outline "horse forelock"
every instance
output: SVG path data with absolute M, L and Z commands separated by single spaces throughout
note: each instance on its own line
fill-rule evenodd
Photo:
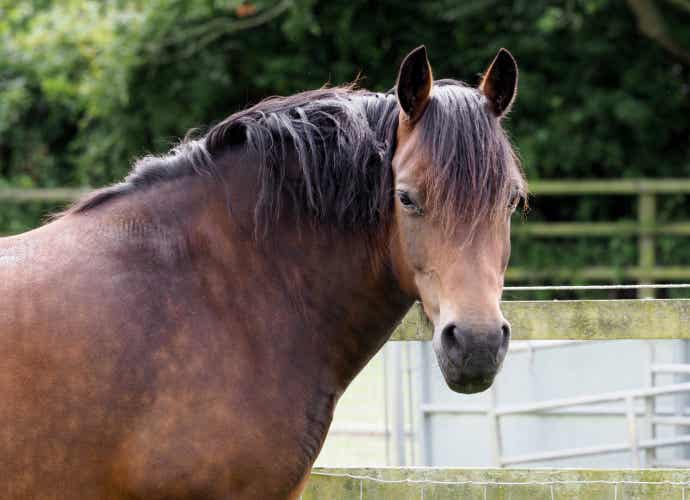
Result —
M 497 221 L 509 214 L 513 200 L 526 201 L 527 187 L 518 158 L 498 118 L 489 111 L 485 97 L 477 90 L 454 80 L 441 80 L 435 83 L 434 89 L 426 110 L 419 123 L 421 130 L 421 140 L 429 158 L 429 166 L 425 178 L 427 198 L 426 203 L 428 212 L 438 218 L 448 231 L 462 222 L 475 228 L 479 223 Z

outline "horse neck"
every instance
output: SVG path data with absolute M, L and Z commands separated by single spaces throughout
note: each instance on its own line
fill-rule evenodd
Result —
M 222 179 L 205 176 L 190 176 L 163 183 L 146 191 L 128 196 L 108 216 L 121 227 L 136 228 L 137 238 L 147 238 L 146 248 L 153 246 L 156 254 L 161 254 L 178 276 L 188 272 L 196 280 L 215 284 L 214 304 L 227 304 L 227 324 L 233 324 L 242 303 L 243 325 L 228 334 L 247 337 L 265 358 L 280 359 L 299 356 L 298 369 L 302 371 L 302 381 L 319 380 L 330 393 L 340 393 L 382 345 L 411 303 L 411 299 L 402 293 L 391 270 L 388 248 L 389 229 L 385 223 L 374 235 L 358 229 L 348 232 L 304 220 L 298 221 L 285 207 L 279 219 L 266 222 L 266 227 L 257 229 L 255 211 L 258 194 L 256 170 L 247 167 L 252 157 L 230 154 L 220 160 L 217 171 L 224 172 Z M 295 376 L 295 363 L 285 362 L 286 376 Z
M 368 246 L 366 237 L 359 235 L 334 235 L 316 228 L 301 236 L 298 246 L 308 250 L 292 259 L 290 252 L 280 259 L 280 265 L 289 276 L 292 285 L 288 292 L 296 297 L 301 307 L 300 315 L 306 326 L 305 330 L 293 332 L 300 341 L 305 331 L 314 337 L 319 366 L 315 366 L 322 376 L 326 375 L 338 393 L 343 391 L 354 377 L 385 342 L 401 317 L 411 304 L 411 300 L 402 293 L 387 263 Z
M 280 231 L 271 235 L 258 252 L 267 263 L 266 273 L 273 281 L 273 285 L 292 307 L 285 308 L 283 314 L 292 317 L 289 321 L 296 327 L 283 333 L 291 338 L 288 343 L 302 345 L 306 363 L 302 368 L 337 393 L 341 393 L 367 362 L 383 345 L 394 327 L 411 304 L 410 299 L 403 295 L 387 264 L 380 261 L 381 256 L 372 255 L 372 250 L 362 235 L 349 235 L 331 234 L 323 228 L 303 228 L 299 230 Z

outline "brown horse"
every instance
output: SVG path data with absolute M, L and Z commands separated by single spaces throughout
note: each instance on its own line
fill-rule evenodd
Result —
M 284 98 L 272 98 L 226 119 L 200 138 L 185 140 L 167 156 L 143 158 L 123 182 L 91 194 L 42 228 L 0 241 L 0 499 L 245 499 L 295 498 L 300 492 L 327 432 L 336 402 L 349 383 L 384 342 L 413 301 L 419 298 L 435 327 L 434 346 L 447 383 L 458 392 L 475 392 L 489 387 L 505 356 L 510 330 L 498 307 L 508 258 L 510 214 L 525 191 L 523 176 L 499 121 L 514 100 L 518 70 L 510 53 L 501 49 L 476 90 L 451 79 L 434 82 L 424 47 L 409 54 L 401 65 L 396 92 L 380 94 L 345 88 L 320 89 Z

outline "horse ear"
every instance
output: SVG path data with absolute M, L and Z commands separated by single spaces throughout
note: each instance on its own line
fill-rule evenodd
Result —
M 514 100 L 517 93 L 518 75 L 518 68 L 515 60 L 508 50 L 501 48 L 485 73 L 479 86 L 480 91 L 487 97 L 496 116 L 500 117 L 506 114 L 510 108 Z
M 427 105 L 433 81 L 432 70 L 428 60 L 427 51 L 425 46 L 420 46 L 413 50 L 406 56 L 401 65 L 396 86 L 397 97 L 401 108 L 409 120 L 413 122 L 419 119 L 423 113 Z

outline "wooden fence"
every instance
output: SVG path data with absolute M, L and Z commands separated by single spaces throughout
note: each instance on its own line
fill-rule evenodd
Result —
M 333 498 L 346 499 L 475 499 L 479 500 L 630 499 L 681 500 L 690 499 L 690 470 L 636 469 L 613 470 L 563 469 L 384 468 L 370 469 L 352 468 L 338 469 L 315 469 L 303 496 L 304 500 Z M 531 301 L 507 301 L 502 304 L 502 310 L 513 326 L 514 338 L 523 340 L 552 339 L 600 340 L 609 339 L 690 339 L 690 299 L 662 300 L 633 300 Z M 690 278 L 690 267 L 669 268 L 656 266 L 655 238 L 660 235 L 690 236 L 690 222 L 656 223 L 656 197 L 661 194 L 690 193 L 690 180 L 641 181 L 546 182 L 531 184 L 532 192 L 541 195 L 633 195 L 638 197 L 638 218 L 637 222 L 557 223 L 527 223 L 513 228 L 513 232 L 538 237 L 563 237 L 633 235 L 639 238 L 639 266 L 620 271 L 602 267 L 576 271 L 579 278 L 605 281 L 622 278 L 648 283 L 658 280 L 685 280 Z M 429 340 L 432 334 L 416 306 L 407 315 L 393 336 L 393 340 Z M 508 279 L 519 280 L 534 277 L 534 271 L 514 268 L 508 272 Z M 573 278 L 572 270 L 548 275 L 552 281 Z M 643 296 L 652 296 L 652 290 L 644 290 Z
M 690 221 L 658 222 L 657 217 L 657 199 L 659 195 L 680 194 L 690 194 L 690 179 L 626 179 L 620 180 L 584 180 L 534 181 L 529 185 L 533 194 L 540 197 L 553 196 L 635 196 L 637 200 L 637 221 L 583 222 L 555 222 L 541 223 L 528 221 L 514 226 L 513 233 L 541 238 L 566 237 L 583 237 L 623 235 L 636 236 L 638 240 L 638 266 L 619 269 L 603 266 L 575 269 L 551 270 L 544 272 L 513 267 L 508 270 L 507 279 L 514 281 L 523 281 L 536 278 L 548 278 L 555 281 L 577 278 L 584 280 L 609 281 L 624 279 L 647 283 L 690 279 L 690 267 L 658 266 L 656 260 L 656 238 L 663 235 L 690 236 Z M 639 292 L 641 297 L 653 296 L 653 291 L 644 289 Z
M 649 470 L 535 469 L 481 469 L 447 468 L 318 468 L 313 471 L 311 479 L 302 497 L 303 500 L 520 500 L 637 500 L 641 499 L 658 500 L 685 500 L 690 497 L 690 476 L 686 470 Z
M 638 216 L 636 221 L 582 222 L 539 222 L 527 220 L 524 224 L 514 224 L 513 233 L 538 238 L 573 237 L 608 237 L 616 235 L 634 236 L 638 238 L 639 254 L 638 265 L 619 269 L 603 266 L 590 267 L 579 269 L 563 269 L 543 271 L 514 267 L 509 268 L 507 275 L 508 281 L 525 281 L 533 279 L 548 279 L 552 281 L 563 281 L 575 278 L 583 280 L 610 281 L 625 279 L 645 283 L 659 281 L 690 280 L 690 267 L 658 266 L 656 261 L 655 242 L 656 238 L 663 235 L 690 236 L 690 221 L 658 222 L 657 217 L 657 196 L 672 194 L 690 194 L 690 179 L 666 179 L 585 180 L 531 181 L 530 191 L 537 197 L 594 196 L 633 196 L 637 198 Z M 56 203 L 69 202 L 89 190 L 64 188 L 36 189 L 0 188 L 0 202 L 47 202 Z M 653 296 L 652 290 L 642 290 L 640 296 Z
M 302 496 L 303 500 L 341 499 L 346 500 L 410 500 L 427 499 L 512 500 L 599 499 L 614 500 L 623 499 L 690 500 L 690 469 L 613 469 L 445 468 L 422 467 L 408 468 L 354 468 L 315 468 Z M 690 299 L 633 299 L 627 300 L 538 301 L 507 301 L 502 304 L 503 312 L 512 323 L 515 339 L 567 339 L 590 340 L 619 339 L 690 339 Z M 393 340 L 429 340 L 432 332 L 421 318 L 418 304 L 409 312 L 393 335 Z M 635 452 L 650 446 L 659 447 L 690 443 L 690 434 L 683 434 L 666 440 L 658 439 L 646 443 L 633 431 Z M 667 392 L 663 387 L 644 395 L 649 399 Z M 628 419 L 634 429 L 636 419 L 634 412 Z M 624 442 L 620 450 L 625 451 L 630 444 Z M 601 453 L 607 446 L 599 446 Z

